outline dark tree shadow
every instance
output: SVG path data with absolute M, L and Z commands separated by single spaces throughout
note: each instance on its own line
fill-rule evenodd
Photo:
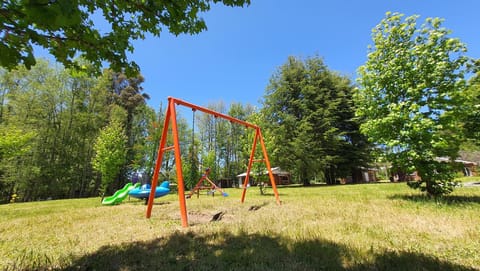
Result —
M 453 195 L 449 195 L 441 197 L 436 198 L 425 195 L 412 195 L 398 194 L 388 197 L 391 199 L 397 199 L 416 202 L 435 203 L 435 204 L 440 203 L 450 205 L 460 205 L 473 203 L 480 204 L 480 196 L 469 196 Z
M 473 269 L 445 262 L 427 255 L 403 252 L 399 253 L 393 252 L 380 255 L 372 255 L 373 261 L 366 263 L 357 263 L 359 258 L 356 251 L 348 249 L 344 246 L 325 240 L 301 241 L 285 240 L 281 238 L 257 234 L 249 234 L 245 233 L 237 235 L 225 232 L 197 235 L 192 232 L 175 232 L 171 236 L 144 242 L 136 242 L 102 247 L 97 252 L 75 259 L 72 264 L 61 270 L 210 270 L 313 270 L 450 270 L 469 271 Z M 345 259 L 355 263 L 346 269 L 343 263 Z
M 409 252 L 387 252 L 380 255 L 376 255 L 374 264 L 360 264 L 347 270 L 357 271 L 366 270 L 381 270 L 404 271 L 426 271 L 430 270 L 461 271 L 474 271 L 479 269 L 463 266 L 439 260 L 439 259 L 428 255 Z

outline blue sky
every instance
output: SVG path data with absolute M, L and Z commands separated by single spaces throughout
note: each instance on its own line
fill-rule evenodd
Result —
M 135 42 L 135 51 L 131 57 L 140 66 L 145 79 L 144 90 L 151 95 L 150 105 L 157 108 L 161 101 L 164 105 L 169 95 L 201 105 L 221 100 L 228 104 L 234 102 L 258 104 L 273 73 L 284 63 L 290 55 L 304 57 L 317 55 L 323 58 L 329 68 L 356 79 L 356 69 L 366 61 L 367 45 L 371 44 L 371 29 L 381 21 L 387 11 L 400 12 L 408 15 L 419 14 L 421 23 L 428 17 L 440 17 L 445 19 L 444 26 L 453 31 L 451 36 L 460 38 L 468 47 L 470 56 L 480 59 L 480 1 L 474 0 L 338 0 L 331 1 L 310 0 L 252 0 L 252 4 L 244 8 L 233 8 L 216 5 L 207 13 L 203 15 L 208 27 L 207 31 L 194 36 L 184 35 L 176 37 L 165 32 L 159 38 L 149 37 L 145 40 Z
M 475 0 L 292 0 L 252 0 L 252 4 L 244 8 L 232 8 L 219 5 L 213 6 L 211 10 L 202 16 L 207 24 L 208 30 L 197 35 L 181 35 L 176 37 L 164 31 L 159 38 L 149 37 L 144 40 L 134 42 L 135 51 L 129 58 L 138 63 L 146 80 L 143 86 L 151 98 L 148 104 L 157 109 L 161 103 L 165 104 L 169 95 L 200 105 L 206 105 L 210 102 L 223 101 L 228 105 L 232 102 L 249 103 L 257 106 L 273 73 L 286 61 L 288 56 L 307 57 L 317 55 L 323 58 L 329 68 L 355 79 L 357 68 L 366 61 L 367 47 L 371 43 L 371 29 L 381 21 L 387 11 L 398 12 L 408 15 L 417 14 L 421 16 L 419 22 L 423 22 L 427 17 L 440 17 L 445 19 L 444 26 L 453 31 L 451 36 L 460 38 L 468 47 L 470 56 L 480 59 L 480 1 Z

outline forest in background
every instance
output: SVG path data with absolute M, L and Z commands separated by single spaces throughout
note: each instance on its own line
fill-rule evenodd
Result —
M 130 181 L 150 182 L 152 176 L 166 108 L 153 108 L 146 103 L 150 95 L 142 88 L 143 76 L 130 77 L 107 69 L 99 75 L 89 72 L 89 63 L 83 62 L 83 70 L 65 68 L 42 60 L 29 70 L 21 66 L 11 71 L 0 70 L 0 203 L 108 195 Z M 304 59 L 291 56 L 272 76 L 262 97 L 260 108 L 240 103 L 226 104 L 221 100 L 202 106 L 260 126 L 272 166 L 291 172 L 294 182 L 309 185 L 312 181 L 334 184 L 340 179 L 349 178 L 354 182 L 362 180 L 358 169 L 377 165 L 391 166 L 387 145 L 372 144 L 361 131 L 362 119 L 357 116 L 356 87 L 349 78 L 328 69 L 321 58 L 316 56 Z M 191 189 L 206 168 L 210 168 L 210 178 L 215 181 L 228 180 L 233 183 L 238 174 L 245 172 L 250 154 L 254 135 L 251 130 L 204 113 L 186 110 L 177 115 L 183 172 L 186 188 Z M 470 111 L 465 115 L 459 115 L 457 122 L 464 129 L 455 132 L 463 140 L 460 148 L 462 157 L 478 162 L 478 111 Z M 176 182 L 176 175 L 173 152 L 165 152 L 160 178 Z M 468 81 L 464 94 L 472 98 L 473 106 L 478 99 L 479 72 Z M 254 163 L 253 174 L 263 172 L 266 166 L 261 163 Z M 170 132 L 167 145 L 172 145 L 172 136 Z M 261 157 L 259 147 L 256 157 Z
M 0 143 L 0 202 L 20 201 L 97 196 L 103 193 L 109 193 L 140 176 L 142 182 L 150 182 L 163 123 L 164 108 L 152 108 L 145 102 L 150 98 L 141 85 L 144 79 L 141 75 L 131 78 L 123 74 L 106 70 L 99 76 L 73 69 L 66 69 L 43 60 L 28 70 L 21 66 L 9 72 L 0 71 L 0 132 L 2 136 Z M 227 105 L 220 100 L 204 106 L 214 110 L 261 126 L 272 164 L 292 172 L 294 180 L 307 184 L 312 180 L 332 182 L 337 178 L 351 175 L 353 169 L 366 164 L 367 146 L 354 120 L 354 107 L 352 99 L 353 84 L 346 78 L 328 70 L 318 56 L 306 60 L 290 57 L 273 77 L 263 99 L 263 108 L 257 109 L 249 104 L 235 103 Z M 234 180 L 236 175 L 245 171 L 254 135 L 247 128 L 200 113 L 193 113 L 191 117 L 178 115 L 180 143 L 182 151 L 183 173 L 188 188 L 195 184 L 205 168 L 210 168 L 212 180 L 226 179 Z M 175 181 L 173 153 L 166 152 L 160 177 Z M 116 150 L 120 155 L 116 165 L 110 160 Z M 100 166 L 110 166 L 114 173 L 111 177 Z M 305 89 L 305 84 L 317 87 Z M 254 170 L 261 171 L 261 164 Z

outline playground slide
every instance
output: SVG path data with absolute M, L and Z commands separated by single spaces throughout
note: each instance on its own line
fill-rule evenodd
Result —
M 113 195 L 109 197 L 105 197 L 102 202 L 103 205 L 113 205 L 118 204 L 124 200 L 128 195 L 128 192 L 133 189 L 141 185 L 139 184 L 141 183 L 137 183 L 134 185 L 131 183 L 127 183 L 123 188 L 115 192 L 114 195 Z

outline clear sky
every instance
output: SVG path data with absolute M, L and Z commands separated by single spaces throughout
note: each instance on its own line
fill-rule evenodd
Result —
M 228 104 L 232 102 L 250 103 L 256 105 L 264 94 L 271 76 L 287 59 L 290 55 L 304 57 L 317 55 L 323 58 L 329 68 L 356 79 L 356 69 L 366 61 L 367 45 L 371 44 L 371 29 L 383 19 L 387 11 L 398 12 L 408 15 L 417 14 L 421 16 L 418 22 L 422 22 L 428 17 L 440 17 L 445 19 L 444 26 L 454 32 L 450 36 L 460 38 L 468 47 L 470 56 L 480 59 L 480 1 L 476 0 L 282 0 L 252 0 L 252 4 L 244 8 L 233 8 L 216 5 L 207 13 L 203 15 L 208 27 L 207 31 L 194 36 L 184 35 L 176 37 L 164 31 L 160 38 L 149 37 L 145 40 L 135 42 L 135 51 L 131 59 L 136 61 L 146 79 L 143 89 L 151 95 L 150 105 L 157 108 L 161 102 L 165 103 L 168 96 L 174 96 L 201 105 L 221 100 Z
M 165 106 L 168 95 L 201 105 L 222 100 L 226 103 L 236 102 L 258 104 L 273 73 L 286 61 L 288 56 L 307 57 L 317 55 L 323 58 L 329 68 L 355 79 L 357 68 L 366 61 L 367 45 L 371 44 L 371 29 L 383 19 L 387 11 L 403 13 L 407 16 L 417 14 L 421 16 L 418 22 L 422 23 L 428 17 L 440 17 L 446 19 L 443 26 L 453 31 L 451 36 L 460 38 L 468 47 L 470 56 L 480 59 L 480 0 L 474 0 L 252 0 L 252 4 L 244 8 L 233 8 L 216 5 L 203 16 L 209 29 L 197 35 L 181 35 L 176 37 L 164 31 L 159 38 L 149 37 L 145 40 L 134 42 L 135 51 L 129 58 L 138 63 L 145 78 L 144 89 L 152 97 L 148 103 L 156 109 L 162 102 Z

